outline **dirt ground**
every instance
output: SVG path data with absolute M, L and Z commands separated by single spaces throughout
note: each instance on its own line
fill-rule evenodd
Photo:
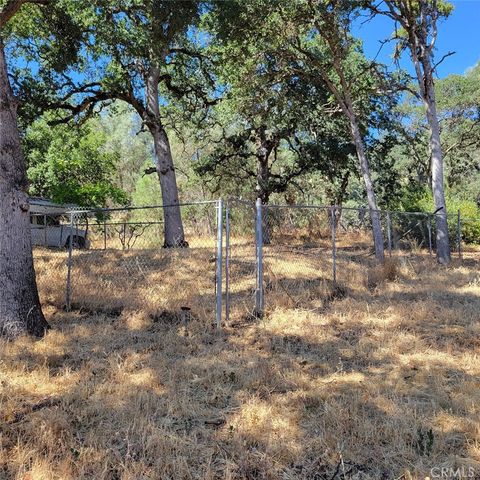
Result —
M 471 252 L 448 268 L 438 266 L 425 254 L 402 253 L 378 268 L 363 250 L 340 245 L 337 288 L 331 283 L 331 262 L 326 241 L 324 246 L 266 247 L 266 315 L 257 321 L 249 315 L 253 292 L 251 245 L 232 246 L 231 309 L 230 323 L 219 332 L 213 328 L 214 266 L 211 247 L 185 254 L 129 254 L 85 252 L 77 257 L 71 312 L 64 311 L 65 252 L 36 251 L 36 267 L 43 305 L 52 329 L 42 341 L 23 337 L 0 346 L 0 478 L 30 480 L 59 479 L 416 479 L 435 478 L 441 468 L 462 473 L 464 478 L 480 478 L 480 279 L 478 254 Z M 178 313 L 181 306 L 192 308 L 186 320 Z

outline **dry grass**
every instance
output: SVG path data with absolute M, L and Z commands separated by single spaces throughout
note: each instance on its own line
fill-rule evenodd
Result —
M 480 278 L 475 254 L 448 269 L 436 266 L 427 258 L 400 257 L 382 269 L 375 268 L 362 246 L 339 245 L 339 289 L 331 284 L 327 244 L 301 249 L 266 248 L 267 316 L 259 321 L 246 321 L 245 315 L 251 294 L 251 247 L 232 248 L 232 285 L 233 319 L 221 334 L 211 328 L 211 264 L 207 253 L 185 254 L 171 265 L 161 254 L 148 258 L 155 267 L 138 277 L 126 275 L 110 289 L 95 282 L 117 258 L 108 251 L 102 262 L 80 261 L 75 268 L 85 268 L 85 290 L 77 292 L 75 311 L 62 311 L 65 254 L 44 251 L 37 254 L 37 268 L 45 311 L 53 328 L 41 342 L 26 337 L 0 344 L 0 478 L 10 479 L 312 479 L 424 479 L 432 467 L 472 467 L 480 478 L 480 313 Z M 193 314 L 186 325 L 172 313 L 187 298 Z

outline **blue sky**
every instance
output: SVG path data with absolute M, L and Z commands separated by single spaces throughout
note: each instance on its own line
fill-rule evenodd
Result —
M 473 66 L 480 61 L 480 0 L 458 0 L 453 2 L 455 8 L 451 16 L 440 24 L 436 56 L 438 60 L 449 51 L 456 51 L 455 55 L 448 57 L 438 68 L 438 74 L 441 79 L 452 73 L 463 74 L 468 68 Z M 376 56 L 380 46 L 379 40 L 388 38 L 393 30 L 392 21 L 387 18 L 376 18 L 371 21 L 356 28 L 354 33 L 363 40 L 365 53 L 370 59 Z M 382 50 L 376 59 L 383 63 L 392 64 L 391 55 L 393 51 L 393 44 L 389 43 L 384 45 Z M 409 59 L 405 57 L 400 64 L 409 71 L 413 73 Z

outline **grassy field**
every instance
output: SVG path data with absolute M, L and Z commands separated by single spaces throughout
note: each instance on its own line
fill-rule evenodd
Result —
M 476 253 L 466 253 L 462 263 L 456 259 L 449 269 L 437 266 L 425 255 L 401 256 L 379 269 L 358 249 L 339 244 L 339 289 L 333 288 L 326 240 L 325 246 L 296 245 L 296 249 L 266 248 L 266 317 L 255 321 L 246 314 L 252 289 L 250 247 L 232 247 L 232 319 L 220 334 L 213 329 L 211 249 L 167 258 L 164 253 L 140 259 L 121 257 L 127 273 L 104 284 L 96 283 L 119 258 L 117 253 L 104 252 L 100 263 L 87 256 L 74 265 L 83 272 L 82 290 L 77 289 L 72 312 L 64 312 L 65 252 L 40 251 L 35 255 L 42 300 L 52 330 L 40 341 L 27 338 L 0 344 L 0 478 L 30 480 L 57 479 L 425 479 L 433 468 L 460 468 L 466 478 L 472 472 L 480 479 L 480 276 Z M 193 308 L 186 324 L 178 315 L 179 304 Z

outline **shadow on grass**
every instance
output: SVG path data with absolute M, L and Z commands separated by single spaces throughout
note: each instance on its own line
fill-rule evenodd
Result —
M 54 328 L 40 343 L 27 339 L 4 348 L 1 367 L 8 373 L 2 384 L 2 408 L 23 413 L 19 420 L 13 414 L 0 426 L 2 454 L 0 462 L 6 478 L 20 478 L 43 467 L 43 475 L 64 478 L 126 479 L 130 478 L 349 479 L 398 478 L 407 472 L 414 479 L 427 475 L 430 468 L 475 460 L 474 445 L 478 427 L 479 382 L 474 369 L 480 296 L 453 291 L 444 282 L 427 285 L 412 282 L 414 291 L 350 290 L 344 298 L 332 297 L 322 310 L 307 312 L 316 302 L 315 295 L 306 295 L 304 304 L 285 308 L 241 329 L 226 327 L 221 333 L 211 329 L 211 312 L 195 313 L 186 326 L 174 315 L 152 316 L 151 305 L 125 302 L 132 294 L 120 289 L 123 310 L 114 315 L 99 314 L 94 311 L 58 312 L 50 320 Z M 286 291 L 298 297 L 313 289 L 320 295 L 334 287 L 320 273 L 317 278 L 280 276 L 265 292 L 278 300 Z M 195 291 L 195 305 L 213 304 L 214 291 Z M 240 288 L 232 294 L 233 303 L 252 296 L 251 288 Z M 55 404 L 33 409 L 46 398 L 55 399 Z M 97 274 L 91 269 L 87 274 L 93 283 Z
M 53 379 L 76 374 L 76 380 L 55 395 L 60 403 L 32 413 L 2 428 L 3 435 L 25 443 L 33 455 L 48 455 L 52 469 L 59 468 L 58 458 L 69 459 L 72 478 L 123 478 L 129 475 L 152 475 L 156 478 L 222 477 L 229 473 L 234 478 L 394 478 L 414 464 L 420 473 L 451 456 L 467 456 L 468 421 L 471 413 L 469 390 L 461 396 L 455 396 L 464 384 L 474 386 L 479 380 L 434 354 L 430 345 L 430 355 L 400 363 L 401 352 L 387 352 L 383 347 L 386 340 L 370 325 L 350 321 L 345 324 L 322 324 L 313 332 L 292 333 L 288 327 L 269 326 L 268 319 L 242 334 L 233 329 L 219 334 L 197 320 L 186 326 L 161 321 L 129 326 L 128 318 L 62 314 L 54 325 L 61 333 L 63 357 L 33 350 L 6 357 L 6 361 L 27 366 L 32 371 L 41 364 Z M 32 401 L 34 397 L 28 388 L 12 388 L 10 394 Z M 395 302 L 411 302 L 422 297 L 423 291 L 409 297 L 399 295 Z M 48 435 L 33 436 L 37 425 L 42 422 Z M 7 470 L 14 476 L 17 463 L 7 463 Z M 441 424 L 441 415 L 449 418 L 450 424 Z M 479 298 L 473 297 L 468 301 L 479 303 Z

